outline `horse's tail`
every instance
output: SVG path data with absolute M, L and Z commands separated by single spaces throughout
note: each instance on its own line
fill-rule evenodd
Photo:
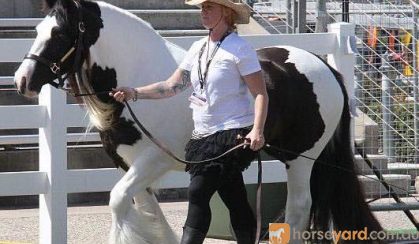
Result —
M 313 202 L 312 205 L 310 218 L 314 229 L 325 231 L 329 230 L 330 220 L 333 220 L 333 228 L 336 230 L 362 230 L 366 227 L 368 231 L 381 231 L 382 227 L 373 215 L 365 201 L 364 194 L 355 171 L 354 158 L 352 148 L 350 128 L 350 112 L 348 95 L 344 86 L 342 77 L 338 72 L 331 68 L 341 87 L 344 98 L 344 105 L 340 121 L 332 137 L 319 157 L 314 164 L 311 177 L 311 193 Z

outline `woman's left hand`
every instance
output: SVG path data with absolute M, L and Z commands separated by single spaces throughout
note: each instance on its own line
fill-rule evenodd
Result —
M 249 140 L 250 140 L 250 149 L 254 150 L 252 151 L 257 151 L 261 149 L 265 144 L 265 139 L 262 131 L 256 129 L 252 129 L 249 133 L 245 138 Z

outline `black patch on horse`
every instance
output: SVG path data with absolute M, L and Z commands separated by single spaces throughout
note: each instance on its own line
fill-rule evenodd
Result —
M 99 92 L 97 96 L 101 102 L 108 103 L 112 103 L 119 104 L 121 103 L 116 102 L 113 98 L 106 93 L 106 91 L 111 91 L 112 89 L 117 87 L 117 75 L 115 69 L 106 67 L 105 69 L 99 66 L 95 63 L 94 63 L 90 71 L 90 80 L 92 87 L 93 88 L 95 92 Z M 105 92 L 103 93 L 99 93 L 101 92 Z
M 267 143 L 276 146 L 291 153 L 282 152 L 279 154 L 274 150 L 266 148 L 266 152 L 278 158 L 284 162 L 296 159 L 298 155 L 312 148 L 324 133 L 325 125 L 320 113 L 316 95 L 313 90 L 313 84 L 309 81 L 305 75 L 300 73 L 293 63 L 285 63 L 288 59 L 289 51 L 283 48 L 271 47 L 273 48 L 264 48 L 257 51 L 262 70 L 263 76 L 267 86 L 267 91 L 269 96 L 268 117 L 265 126 L 265 134 Z
M 113 116 L 116 120 L 112 122 L 112 128 L 100 132 L 101 139 L 104 149 L 113 160 L 116 166 L 128 171 L 129 167 L 125 161 L 117 153 L 117 147 L 122 144 L 128 145 L 132 145 L 142 138 L 141 134 L 134 125 L 134 122 L 120 117 L 123 111 L 124 105 L 116 101 L 106 93 L 97 95 L 98 99 L 105 103 L 112 103 L 115 108 Z M 92 87 L 95 92 L 104 92 L 109 91 L 117 86 L 117 75 L 115 69 L 107 67 L 103 69 L 103 68 L 94 63 L 90 71 L 90 79 Z
M 142 138 L 141 134 L 134 126 L 134 122 L 130 120 L 123 118 L 119 118 L 118 122 L 113 125 L 110 129 L 104 131 L 100 131 L 100 135 L 103 146 L 105 150 L 112 159 L 117 167 L 120 167 L 126 171 L 130 168 L 129 167 L 122 157 L 118 155 L 116 150 L 119 145 L 124 144 L 128 145 L 132 145 Z

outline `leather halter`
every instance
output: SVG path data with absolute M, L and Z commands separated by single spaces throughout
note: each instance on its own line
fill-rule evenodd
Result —
M 76 52 L 75 58 L 72 71 L 75 72 L 79 65 L 81 61 L 80 59 L 82 54 L 83 48 L 83 35 L 86 30 L 85 25 L 83 21 L 82 10 L 82 6 L 78 0 L 73 0 L 75 4 L 78 11 L 78 37 L 75 41 L 74 46 L 69 49 L 63 56 L 60 60 L 54 62 L 48 59 L 38 55 L 29 53 L 25 55 L 24 59 L 29 59 L 34 60 L 48 67 L 50 70 L 58 80 L 58 83 L 52 80 L 52 81 L 47 82 L 51 85 L 58 89 L 62 89 L 64 85 L 64 81 L 68 78 L 68 72 L 65 77 L 62 71 L 62 66 L 64 62 L 68 59 L 73 52 Z

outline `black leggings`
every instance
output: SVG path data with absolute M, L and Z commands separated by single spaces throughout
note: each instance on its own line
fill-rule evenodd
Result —
M 247 196 L 245 186 L 243 180 L 242 173 L 239 171 L 232 173 L 231 172 L 226 176 L 220 173 L 222 171 L 215 167 L 210 167 L 212 168 L 205 171 L 191 176 L 191 180 L 188 193 L 189 197 L 189 205 L 186 223 L 187 226 L 197 229 L 204 233 L 207 233 L 211 220 L 211 212 L 209 204 L 211 198 L 216 190 L 229 210 L 231 223 L 235 233 L 240 232 L 253 232 L 256 228 L 256 221 L 252 210 L 247 200 Z

